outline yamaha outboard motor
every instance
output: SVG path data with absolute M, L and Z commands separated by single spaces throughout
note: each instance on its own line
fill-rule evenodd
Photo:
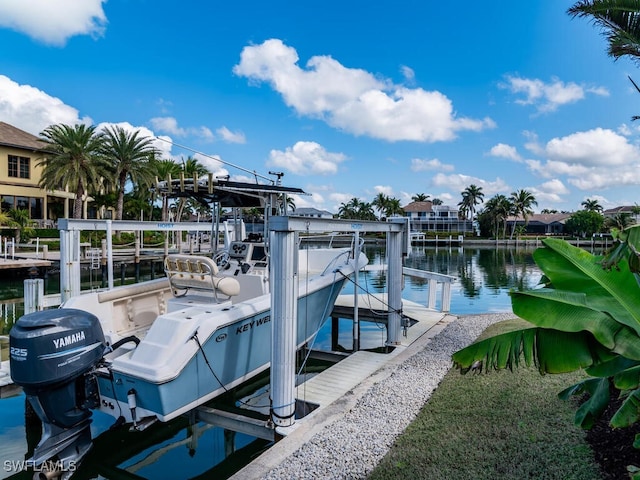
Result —
M 10 332 L 10 368 L 13 381 L 22 387 L 31 405 L 44 425 L 42 439 L 34 451 L 33 462 L 37 465 L 52 463 L 62 471 L 73 471 L 91 446 L 90 420 L 91 408 L 95 408 L 99 403 L 97 383 L 93 371 L 102 358 L 106 347 L 103 333 L 97 317 L 83 310 L 61 308 L 26 314 L 18 320 Z

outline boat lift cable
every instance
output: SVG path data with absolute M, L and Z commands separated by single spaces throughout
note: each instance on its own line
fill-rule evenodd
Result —
M 364 292 L 367 296 L 372 297 L 376 295 L 369 291 L 368 288 L 356 283 L 354 280 L 340 272 L 347 280 L 354 284 L 355 287 Z M 389 313 L 402 313 L 402 310 L 391 310 L 384 312 L 385 311 L 378 312 L 371 307 L 371 311 L 374 315 L 383 316 Z M 389 305 L 381 299 L 379 299 L 383 306 L 389 307 Z
M 209 361 L 198 337 L 196 331 L 191 337 L 196 343 L 202 355 L 204 360 L 210 371 L 216 380 L 227 394 L 229 391 L 221 381 L 214 371 L 212 366 Z M 241 400 L 237 400 L 238 403 L 254 408 L 266 408 L 271 405 L 254 405 L 247 402 Z
M 224 160 L 220 158 L 209 155 L 191 148 L 157 136 L 153 138 L 170 144 L 174 146 L 188 150 L 193 153 L 198 154 L 211 159 L 219 162 L 223 164 L 237 169 L 254 176 L 257 180 L 258 177 L 268 181 L 275 185 L 275 182 L 272 178 L 259 174 L 253 170 L 253 171 Z
M 302 372 L 303 368 L 305 368 L 310 355 L 312 351 L 313 345 L 314 345 L 319 333 L 319 328 L 314 334 L 310 343 L 307 348 L 307 353 L 297 373 L 299 376 Z M 321 318 L 326 318 L 330 315 L 329 306 L 330 308 L 329 301 L 327 301 L 324 308 L 323 313 Z M 329 299 L 333 295 L 333 291 L 335 288 L 335 281 L 331 286 L 332 290 Z M 340 270 L 339 269 L 334 272 L 334 277 Z
M 195 341 L 199 349 L 202 354 L 206 364 L 213 375 L 217 382 L 221 385 L 225 392 L 228 392 L 227 388 L 224 385 L 218 377 L 213 369 L 199 340 L 198 336 L 198 332 L 196 331 L 192 336 L 191 338 Z
M 378 312 L 372 308 L 371 303 L 369 303 L 369 308 L 372 314 L 373 315 L 382 317 L 387 315 L 390 313 L 398 313 L 404 318 L 401 308 L 400 310 L 393 310 L 389 309 L 386 311 L 382 311 Z M 352 278 L 343 274 L 344 277 L 349 281 L 354 284 L 355 288 L 356 288 L 362 291 L 369 297 L 374 297 L 374 294 L 370 292 L 368 288 L 356 283 Z M 377 322 L 373 322 L 381 331 L 385 327 L 383 323 Z M 385 302 L 381 299 L 379 299 L 383 306 L 388 308 L 391 306 Z

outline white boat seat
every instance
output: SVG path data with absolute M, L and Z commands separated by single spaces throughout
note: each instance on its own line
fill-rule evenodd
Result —
M 219 272 L 216 264 L 211 258 L 200 256 L 176 254 L 170 254 L 165 259 L 165 272 L 169 280 L 174 296 L 184 296 L 191 289 L 212 292 L 217 302 L 219 292 L 227 297 L 237 296 L 240 292 L 240 284 L 235 278 L 227 276 L 218 275 Z

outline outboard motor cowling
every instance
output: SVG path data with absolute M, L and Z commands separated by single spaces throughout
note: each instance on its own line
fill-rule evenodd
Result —
M 97 383 L 93 371 L 104 355 L 106 346 L 103 332 L 96 315 L 81 310 L 60 308 L 26 314 L 18 320 L 10 332 L 10 371 L 14 383 L 22 387 L 31 405 L 43 424 L 43 436 L 35 450 L 33 460 L 37 463 L 46 462 L 54 456 L 64 464 L 75 465 L 91 446 L 90 423 L 91 409 L 97 405 L 98 399 Z
M 26 393 L 37 392 L 77 377 L 93 367 L 102 358 L 106 346 L 104 336 L 99 321 L 93 314 L 80 310 L 63 308 L 31 313 L 21 317 L 10 332 L 10 355 L 11 375 L 15 383 L 23 387 Z

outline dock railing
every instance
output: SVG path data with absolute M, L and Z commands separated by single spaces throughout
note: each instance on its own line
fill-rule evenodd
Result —
M 436 310 L 436 302 L 437 298 L 438 284 L 442 284 L 441 293 L 441 306 L 440 310 L 443 312 L 450 312 L 451 294 L 451 285 L 456 279 L 456 277 L 412 268 L 403 267 L 403 274 L 409 276 L 428 280 L 428 295 L 427 308 Z
M 440 311 L 448 313 L 450 311 L 451 297 L 451 284 L 456 281 L 456 277 L 444 274 L 406 267 L 402 267 L 402 274 L 413 277 L 428 280 L 428 294 L 426 307 L 432 310 L 437 310 L 437 301 L 438 291 L 441 291 Z M 368 265 L 363 269 L 366 271 L 375 271 L 386 270 L 386 265 Z M 441 283 L 441 288 L 438 287 Z

